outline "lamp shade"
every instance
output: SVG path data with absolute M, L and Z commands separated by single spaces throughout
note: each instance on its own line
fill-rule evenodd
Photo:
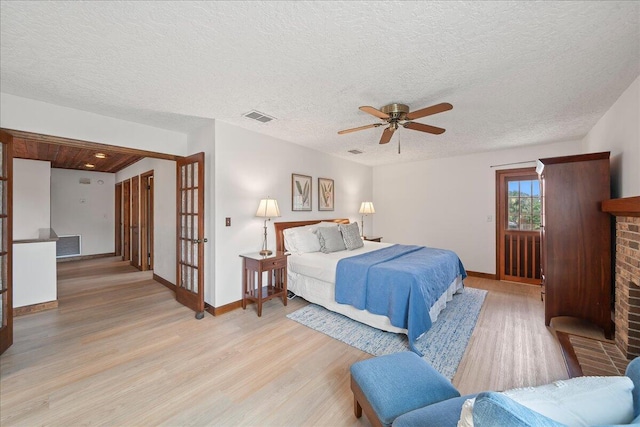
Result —
M 281 217 L 280 212 L 278 206 L 277 200 L 267 198 L 267 199 L 261 199 L 256 215 L 258 217 L 270 218 L 277 217 Z
M 374 214 L 375 212 L 374 206 L 372 202 L 362 202 L 359 212 L 359 213 L 364 214 Z

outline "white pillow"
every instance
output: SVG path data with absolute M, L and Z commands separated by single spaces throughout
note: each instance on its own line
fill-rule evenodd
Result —
M 610 377 L 578 377 L 567 380 L 562 380 L 546 385 L 508 390 L 502 393 L 515 401 L 553 420 L 571 427 L 578 426 L 608 425 L 615 424 L 627 424 L 632 421 L 634 415 L 632 391 L 634 386 L 630 378 L 618 376 Z M 466 427 L 473 426 L 472 415 L 473 399 L 468 399 L 463 405 L 461 416 L 458 427 Z
M 304 253 L 319 252 L 321 248 L 319 239 L 317 235 L 310 231 L 304 230 L 299 230 L 298 232 L 294 233 L 293 238 L 296 252 L 300 254 Z
M 336 228 L 339 224 L 332 222 L 321 222 L 319 223 L 305 226 L 295 227 L 290 228 L 283 230 L 283 234 L 285 247 L 285 250 L 290 252 L 297 253 L 306 253 L 300 250 L 297 246 L 298 242 L 296 236 L 298 232 L 305 231 L 314 233 L 318 227 L 335 226 Z M 311 252 L 310 250 L 305 252 Z
M 285 251 L 294 252 L 296 252 L 295 244 L 293 240 L 292 236 L 294 232 L 295 228 L 291 228 L 283 230 L 283 235 L 284 241 Z

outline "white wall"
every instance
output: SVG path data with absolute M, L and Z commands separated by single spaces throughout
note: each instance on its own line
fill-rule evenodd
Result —
M 215 125 L 215 248 L 215 289 L 214 302 L 208 297 L 207 301 L 218 307 L 241 299 L 241 259 L 238 254 L 260 251 L 262 244 L 263 220 L 254 216 L 260 199 L 270 196 L 278 201 L 282 216 L 275 221 L 287 221 L 345 217 L 357 222 L 360 218 L 358 211 L 361 202 L 372 198 L 372 168 L 358 164 L 217 121 Z M 313 176 L 313 212 L 291 212 L 291 176 L 292 172 Z M 335 179 L 335 211 L 319 213 L 317 201 L 317 177 Z M 274 226 L 268 223 L 268 248 L 275 249 Z M 231 227 L 225 227 L 225 217 L 231 217 Z
M 373 222 L 375 235 L 384 237 L 382 241 L 405 244 L 415 244 L 450 249 L 458 254 L 467 270 L 492 274 L 496 273 L 495 226 L 495 170 L 500 169 L 535 166 L 535 162 L 495 168 L 490 166 L 503 164 L 530 161 L 540 158 L 583 153 L 580 140 L 500 151 L 480 153 L 456 157 L 373 167 L 374 204 L 377 212 L 368 220 Z
M 626 90 L 584 138 L 583 142 L 586 152 L 611 151 L 612 193 L 612 198 L 640 196 L 640 76 Z
M 13 164 L 13 240 L 37 239 L 40 235 L 39 230 L 52 228 L 50 221 L 50 185 L 51 175 L 50 162 L 20 159 L 14 159 Z M 13 307 L 19 307 L 57 300 L 55 253 L 56 249 L 55 242 L 39 242 L 35 243 L 13 243 Z
M 186 155 L 186 134 L 175 132 L 95 114 L 83 111 L 20 97 L 0 92 L 0 127 L 68 138 L 164 153 L 180 155 Z
M 113 253 L 115 249 L 115 189 L 115 174 L 110 173 L 85 171 L 51 168 L 51 227 L 59 236 L 81 234 L 81 255 L 87 255 Z M 90 179 L 90 184 L 80 184 L 82 178 Z
M 115 181 L 119 182 L 152 170 L 154 171 L 154 273 L 175 285 L 176 274 L 176 162 L 167 160 L 146 158 L 118 172 L 115 176 Z
M 48 302 L 57 300 L 56 263 L 56 241 L 28 243 L 13 243 L 13 308 Z
M 40 228 L 50 228 L 50 162 L 20 159 L 14 159 L 13 164 L 13 239 L 17 240 L 38 238 Z

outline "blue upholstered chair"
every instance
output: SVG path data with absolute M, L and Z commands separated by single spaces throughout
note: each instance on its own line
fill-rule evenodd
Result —
M 507 427 L 557 427 L 563 425 L 544 416 L 518 403 L 501 393 L 490 392 L 461 396 L 449 381 L 413 352 L 403 352 L 373 358 L 353 364 L 351 368 L 351 386 L 354 396 L 354 412 L 356 417 L 360 417 L 363 411 L 373 426 L 414 427 L 432 426 L 445 427 L 456 427 L 461 414 L 462 406 L 467 399 L 476 397 L 473 413 L 473 419 L 475 427 Z M 634 383 L 633 400 L 635 420 L 631 424 L 640 424 L 640 358 L 636 358 L 628 366 L 626 374 Z

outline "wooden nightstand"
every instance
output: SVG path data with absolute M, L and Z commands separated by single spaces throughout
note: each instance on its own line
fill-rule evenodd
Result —
M 257 303 L 257 311 L 259 318 L 262 313 L 262 303 L 273 298 L 281 297 L 285 306 L 287 305 L 287 255 L 283 252 L 277 252 L 268 256 L 263 256 L 258 253 L 252 253 L 240 255 L 243 259 L 243 292 L 242 307 L 246 310 L 247 301 L 253 301 Z M 263 287 L 263 273 L 267 272 L 267 284 Z
M 365 235 L 364 240 L 368 241 L 377 242 L 381 242 L 382 237 L 372 236 L 366 236 Z

